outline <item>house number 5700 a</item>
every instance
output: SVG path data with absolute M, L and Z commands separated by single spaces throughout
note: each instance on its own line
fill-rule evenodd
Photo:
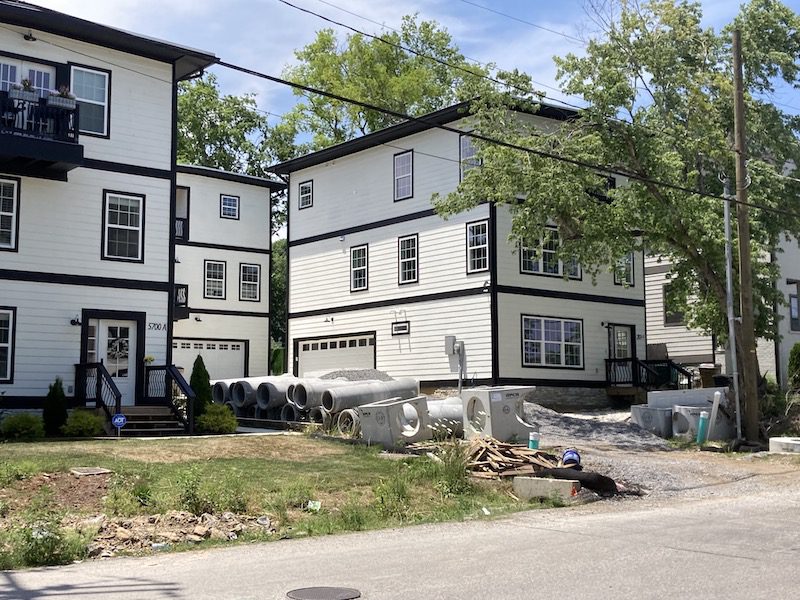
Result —
M 166 330 L 167 328 L 166 323 L 154 322 L 149 322 L 148 325 L 148 330 L 159 331 Z

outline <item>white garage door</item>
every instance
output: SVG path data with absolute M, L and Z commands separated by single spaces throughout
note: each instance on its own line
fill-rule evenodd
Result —
M 375 334 L 359 334 L 332 337 L 323 339 L 305 340 L 297 340 L 297 352 L 298 376 L 303 376 L 307 373 L 321 373 L 344 369 L 370 369 L 375 367 Z
M 199 353 L 202 358 L 212 380 L 241 377 L 245 377 L 245 345 L 244 341 L 218 340 L 196 340 L 175 338 L 173 342 L 173 363 L 179 367 L 183 367 L 185 378 L 189 380 L 194 362 Z

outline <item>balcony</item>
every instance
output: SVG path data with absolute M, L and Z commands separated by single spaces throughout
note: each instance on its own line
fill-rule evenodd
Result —
M 175 220 L 174 236 L 176 240 L 184 241 L 188 240 L 188 218 L 177 217 Z
M 34 97 L 18 90 L 0 91 L 0 170 L 4 173 L 66 181 L 68 172 L 83 164 L 83 146 L 78 143 L 79 119 L 79 108 L 49 105 L 49 99 Z
M 182 284 L 175 284 L 174 291 L 173 320 L 181 320 L 189 318 L 188 295 L 188 285 Z

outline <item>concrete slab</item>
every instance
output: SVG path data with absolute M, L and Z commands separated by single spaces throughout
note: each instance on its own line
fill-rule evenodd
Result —
M 514 476 L 513 483 L 514 494 L 522 500 L 529 500 L 535 498 L 557 498 L 563 501 L 566 501 L 577 495 L 581 488 L 581 484 L 577 481 L 571 480 L 561 480 L 523 476 Z
M 769 439 L 769 452 L 774 453 L 782 453 L 787 452 L 796 453 L 800 453 L 800 437 L 775 437 Z
M 76 467 L 70 469 L 70 473 L 78 477 L 108 474 L 113 473 L 109 469 L 97 467 Z

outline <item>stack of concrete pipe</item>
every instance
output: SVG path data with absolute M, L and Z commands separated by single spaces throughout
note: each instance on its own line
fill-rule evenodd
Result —
M 231 401 L 230 390 L 230 386 L 240 380 L 238 379 L 223 379 L 221 380 L 217 380 L 211 381 L 212 399 L 213 403 L 224 404 Z

